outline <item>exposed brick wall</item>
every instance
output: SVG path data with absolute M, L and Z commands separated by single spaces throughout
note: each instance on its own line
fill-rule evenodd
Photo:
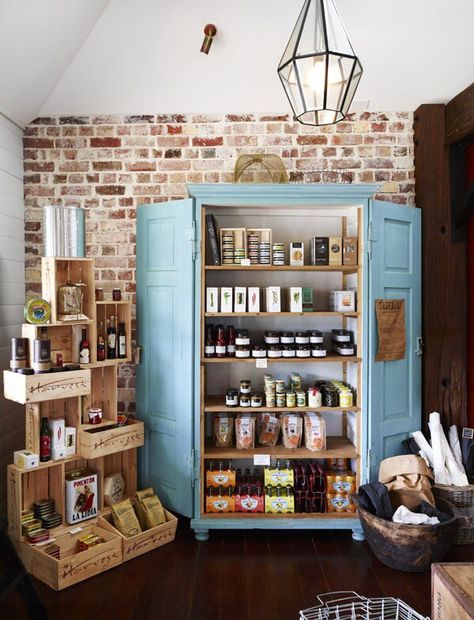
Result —
M 186 196 L 186 182 L 231 182 L 236 155 L 252 152 L 274 153 L 282 157 L 289 172 L 307 169 L 334 169 L 348 172 L 355 182 L 380 182 L 383 187 L 379 199 L 409 204 L 414 203 L 413 123 L 412 114 L 407 112 L 371 113 L 353 113 L 348 120 L 328 127 L 312 128 L 290 121 L 288 114 L 259 116 L 234 114 L 222 115 L 162 115 L 158 114 L 38 118 L 26 128 L 24 136 L 26 228 L 26 294 L 40 293 L 41 219 L 43 206 L 48 204 L 77 205 L 87 208 L 87 255 L 96 258 L 96 278 L 102 281 L 106 294 L 118 286 L 135 301 L 135 226 L 136 208 L 138 204 L 171 200 Z M 120 409 L 134 411 L 135 367 L 122 365 L 120 376 L 119 391 Z

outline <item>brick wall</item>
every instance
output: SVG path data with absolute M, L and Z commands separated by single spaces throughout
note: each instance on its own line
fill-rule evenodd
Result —
M 311 169 L 333 169 L 347 172 L 355 182 L 380 182 L 383 187 L 379 199 L 414 204 L 414 180 L 412 114 L 407 112 L 371 113 L 355 113 L 347 120 L 336 125 L 319 128 L 308 127 L 292 122 L 287 114 L 262 116 L 244 115 L 142 115 L 86 116 L 39 118 L 25 129 L 24 144 L 25 173 L 26 279 L 27 295 L 40 293 L 41 218 L 43 206 L 49 204 L 80 205 L 87 209 L 87 255 L 96 258 L 96 279 L 102 281 L 106 295 L 117 286 L 135 302 L 135 221 L 137 204 L 179 199 L 186 195 L 186 182 L 231 182 L 236 156 L 242 153 L 257 152 L 274 153 L 282 157 L 289 172 Z M 135 367 L 122 365 L 119 380 L 120 410 L 134 411 Z

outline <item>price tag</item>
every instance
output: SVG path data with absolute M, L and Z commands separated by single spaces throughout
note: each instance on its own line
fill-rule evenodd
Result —
M 36 543 L 34 543 L 30 546 L 41 546 L 50 543 L 54 542 L 57 539 L 53 538 L 50 538 L 47 540 Z
M 255 454 L 254 457 L 253 462 L 254 460 L 254 466 L 270 466 L 270 455 L 268 454 Z
M 249 266 L 251 265 L 250 260 L 251 259 L 241 259 L 241 266 Z
M 82 529 L 81 527 L 77 527 L 70 530 L 69 529 L 69 534 L 73 535 L 74 534 L 78 533 L 82 531 Z
M 267 368 L 267 358 L 257 358 L 256 361 L 256 368 Z

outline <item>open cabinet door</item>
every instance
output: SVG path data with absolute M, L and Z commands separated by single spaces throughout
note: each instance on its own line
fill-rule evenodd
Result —
M 194 270 L 193 199 L 188 199 L 161 204 L 143 205 L 138 208 L 137 223 L 137 343 L 141 352 L 137 373 L 136 405 L 138 417 L 145 422 L 146 434 L 145 446 L 139 452 L 140 486 L 152 486 L 166 507 L 185 516 L 192 517 L 193 437 L 193 414 Z
M 369 462 L 371 480 L 377 480 L 379 463 L 382 459 L 402 453 L 401 441 L 409 437 L 411 432 L 421 428 L 421 347 L 419 339 L 422 333 L 421 320 L 421 209 L 379 201 L 371 201 L 369 215 L 369 391 Z M 378 337 L 375 304 L 376 299 L 403 299 L 405 303 L 406 347 L 405 358 L 397 361 L 375 361 L 378 345 Z

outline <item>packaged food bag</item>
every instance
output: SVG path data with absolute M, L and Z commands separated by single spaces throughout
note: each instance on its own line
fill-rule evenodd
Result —
M 131 501 L 128 499 L 112 505 L 112 516 L 115 527 L 127 538 L 142 532 L 142 529 L 139 522 L 132 505 Z
M 258 437 L 258 441 L 260 445 L 273 447 L 276 445 L 280 431 L 281 423 L 278 417 L 272 415 L 267 413 L 268 414 L 263 414 L 263 416 L 260 427 L 260 431 Z
M 142 501 L 147 498 L 155 496 L 155 493 L 152 487 L 147 488 L 142 490 L 137 491 L 135 495 L 135 511 L 139 520 L 141 526 L 143 530 L 147 529 L 145 519 L 144 513 L 142 507 Z
M 299 448 L 301 444 L 303 424 L 301 416 L 296 414 L 285 414 L 281 416 L 282 422 L 282 437 L 284 448 L 294 449 Z
M 255 418 L 250 416 L 243 415 L 239 415 L 235 421 L 236 445 L 236 449 L 250 449 L 254 448 L 255 442 Z
M 216 446 L 224 448 L 227 447 L 232 447 L 233 443 L 233 431 L 234 421 L 233 417 L 225 414 L 218 414 L 214 419 L 214 441 Z
M 304 419 L 305 445 L 308 450 L 313 451 L 320 451 L 326 449 L 326 426 L 324 418 L 318 413 L 309 412 L 305 414 Z
M 162 505 L 156 494 L 151 497 L 144 498 L 141 502 L 141 508 L 145 523 L 147 529 L 149 529 L 165 523 L 166 519 Z
M 414 455 L 402 455 L 385 459 L 380 463 L 379 474 L 379 481 L 385 484 L 388 489 L 392 505 L 396 509 L 402 504 L 411 510 L 416 511 L 422 501 L 426 501 L 434 506 L 435 502 L 431 488 L 432 472 L 421 457 Z

